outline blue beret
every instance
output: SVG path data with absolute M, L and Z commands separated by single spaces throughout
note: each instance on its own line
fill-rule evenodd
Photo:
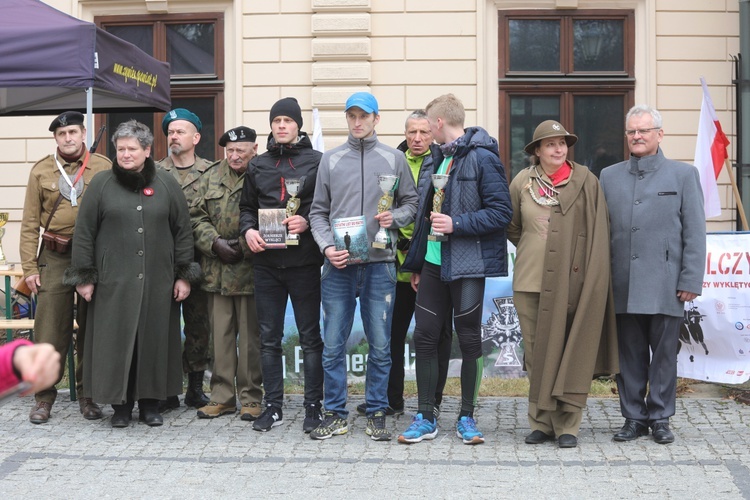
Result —
M 162 121 L 162 129 L 165 136 L 168 135 L 168 126 L 172 121 L 179 120 L 185 120 L 192 123 L 196 128 L 199 133 L 202 129 L 202 125 L 201 121 L 197 115 L 186 109 L 182 108 L 177 108 L 168 112 L 164 117 Z

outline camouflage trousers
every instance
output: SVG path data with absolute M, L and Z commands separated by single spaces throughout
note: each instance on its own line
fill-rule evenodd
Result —
M 182 302 L 182 312 L 184 323 L 184 329 L 185 339 L 182 358 L 183 369 L 185 373 L 205 371 L 210 367 L 209 345 L 210 341 L 210 323 L 208 313 L 208 297 L 206 292 L 194 284 L 187 299 Z

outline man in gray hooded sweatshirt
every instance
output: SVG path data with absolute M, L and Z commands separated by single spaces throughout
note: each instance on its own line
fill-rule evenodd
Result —
M 395 243 L 383 249 L 369 246 L 381 226 L 388 231 L 391 243 L 397 241 L 397 229 L 413 222 L 418 200 L 413 178 L 402 152 L 379 143 L 374 129 L 380 120 L 377 99 L 370 93 L 358 92 L 348 98 L 345 112 L 350 135 L 346 143 L 325 153 L 320 163 L 310 218 L 312 233 L 325 258 L 321 279 L 321 290 L 324 319 L 324 406 L 326 410 L 322 424 L 310 434 L 312 439 L 325 439 L 348 432 L 346 403 L 347 397 L 346 343 L 351 332 L 357 297 L 359 297 L 362 323 L 369 346 L 366 377 L 366 393 L 367 433 L 375 441 L 391 440 L 391 434 L 385 425 L 385 411 L 388 405 L 387 388 L 391 364 L 390 349 L 390 331 L 396 280 L 395 258 L 396 252 Z M 345 248 L 337 249 L 332 226 L 338 219 L 364 215 L 368 248 L 361 263 L 347 264 L 351 253 Z M 392 192 L 393 208 L 377 213 L 383 192 L 379 184 L 378 175 L 396 175 L 399 179 Z M 351 240 L 352 252 L 363 244 Z

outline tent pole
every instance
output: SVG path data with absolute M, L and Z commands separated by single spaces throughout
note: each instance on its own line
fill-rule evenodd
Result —
M 93 143 L 93 132 L 94 128 L 93 117 L 93 87 L 87 87 L 85 93 L 86 91 L 86 108 L 87 112 L 86 143 L 89 148 Z

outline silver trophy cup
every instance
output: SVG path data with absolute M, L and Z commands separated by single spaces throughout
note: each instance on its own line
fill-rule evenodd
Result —
M 445 196 L 445 188 L 447 185 L 449 178 L 449 174 L 433 174 L 431 177 L 433 185 L 436 190 L 433 199 L 433 212 L 440 213 Z M 431 228 L 431 232 L 428 236 L 428 240 L 433 241 L 448 241 L 448 236 Z
M 290 179 L 286 178 L 284 180 L 287 192 L 292 196 L 287 200 L 286 211 L 286 217 L 288 218 L 296 214 L 302 201 L 296 196 L 302 188 L 302 179 Z M 299 245 L 300 239 L 299 234 L 290 234 L 287 229 L 286 240 L 286 245 Z
M 380 214 L 390 210 L 393 202 L 393 192 L 399 179 L 398 175 L 380 174 L 378 177 L 378 184 L 384 195 L 378 200 L 377 212 Z M 382 249 L 390 248 L 391 244 L 390 237 L 386 228 L 381 226 L 376 234 L 372 247 Z

